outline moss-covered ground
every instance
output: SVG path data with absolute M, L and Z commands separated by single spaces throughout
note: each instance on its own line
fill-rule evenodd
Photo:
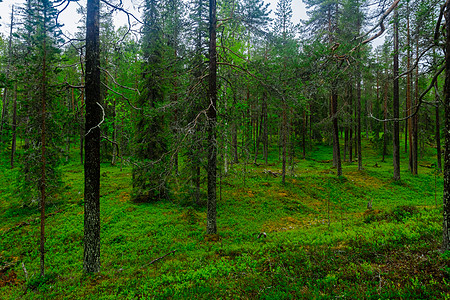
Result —
M 433 148 L 427 149 L 420 159 L 419 176 L 409 175 L 405 154 L 402 150 L 402 181 L 392 181 L 392 157 L 388 156 L 384 163 L 367 141 L 363 153 L 364 171 L 358 171 L 356 162 L 343 164 L 344 176 L 338 178 L 330 161 L 332 148 L 327 145 L 317 145 L 310 149 L 305 160 L 296 158 L 294 170 L 289 169 L 286 184 L 282 186 L 280 177 L 267 172 L 279 173 L 281 168 L 276 150 L 272 150 L 269 165 L 236 164 L 218 180 L 218 235 L 206 237 L 206 208 L 193 202 L 186 179 L 178 177 L 171 182 L 171 199 L 154 203 L 135 203 L 131 201 L 131 166 L 112 166 L 108 163 L 102 163 L 101 214 L 101 273 L 94 275 L 84 275 L 82 271 L 83 245 L 83 171 L 74 148 L 73 160 L 62 166 L 64 186 L 55 198 L 48 201 L 46 227 L 46 278 L 39 277 L 39 209 L 19 198 L 14 183 L 19 171 L 7 169 L 7 158 L 3 156 L 0 174 L 0 299 L 336 299 L 450 299 L 449 274 L 450 255 L 440 251 L 442 235 L 442 200 L 443 178 L 431 166 L 435 160 Z M 366 209 L 369 201 L 374 209 Z

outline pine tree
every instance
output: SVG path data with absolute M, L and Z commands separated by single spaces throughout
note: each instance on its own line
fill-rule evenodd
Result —
M 100 36 L 99 32 L 100 14 L 100 0 L 88 0 L 87 5 L 86 34 L 86 66 L 85 83 L 86 103 L 85 126 L 85 162 L 84 166 L 85 176 L 84 205 L 84 260 L 83 267 L 85 273 L 96 273 L 100 271 L 100 126 L 102 113 L 100 81 Z

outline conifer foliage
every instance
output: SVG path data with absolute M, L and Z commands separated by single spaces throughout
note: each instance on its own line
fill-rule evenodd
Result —
M 60 126 L 61 117 L 59 113 L 58 103 L 60 99 L 57 87 L 57 65 L 60 56 L 60 52 L 57 47 L 58 41 L 58 25 L 56 21 L 56 11 L 53 6 L 54 2 L 47 0 L 28 0 L 23 10 L 25 23 L 22 38 L 27 47 L 23 54 L 23 61 L 25 68 L 22 69 L 24 82 L 24 87 L 27 91 L 27 95 L 22 104 L 28 117 L 23 129 L 24 135 L 27 142 L 26 149 L 22 158 L 22 169 L 25 176 L 20 177 L 21 181 L 21 191 L 32 199 L 39 199 L 41 214 L 41 236 L 40 245 L 41 265 L 40 274 L 44 277 L 45 271 L 44 257 L 45 251 L 45 206 L 47 199 L 50 199 L 60 184 L 60 174 L 57 169 L 59 162 L 61 150 L 61 138 L 58 133 Z
M 133 169 L 133 187 L 135 200 L 140 201 L 151 201 L 160 199 L 166 197 L 166 188 L 164 183 L 168 158 L 167 154 L 168 148 L 168 144 L 166 128 L 164 121 L 164 112 L 161 108 L 165 100 L 166 95 L 164 86 L 163 73 L 163 62 L 162 57 L 166 49 L 162 39 L 161 8 L 161 1 L 157 0 L 146 0 L 145 6 L 142 47 L 143 57 L 142 71 L 143 85 L 141 95 L 138 101 L 139 110 L 137 113 L 138 119 L 135 125 L 135 138 L 134 142 L 136 163 Z

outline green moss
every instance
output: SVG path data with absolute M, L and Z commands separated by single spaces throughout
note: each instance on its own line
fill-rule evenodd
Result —
M 8 217 L 0 218 L 0 266 L 13 261 L 13 266 L 0 274 L 0 299 L 15 299 L 24 296 L 28 299 L 172 299 L 321 299 L 341 297 L 350 299 L 423 298 L 445 298 L 450 291 L 448 283 L 448 255 L 440 255 L 442 209 L 435 207 L 434 173 L 426 168 L 420 168 L 418 177 L 403 171 L 401 184 L 393 183 L 391 162 L 382 163 L 376 155 L 364 157 L 364 171 L 357 171 L 357 163 L 344 163 L 344 177 L 337 178 L 328 160 L 331 156 L 331 147 L 317 144 L 307 160 L 297 160 L 294 172 L 288 173 L 286 185 L 281 185 L 281 178 L 268 175 L 264 170 L 279 172 L 281 166 L 275 153 L 271 153 L 271 166 L 247 164 L 245 185 L 242 164 L 234 165 L 229 174 L 220 179 L 218 189 L 218 236 L 205 237 L 206 213 L 205 207 L 196 205 L 181 182 L 170 182 L 171 199 L 150 203 L 135 203 L 131 201 L 131 166 L 121 168 L 102 163 L 101 213 L 102 271 L 98 275 L 84 276 L 82 272 L 83 246 L 83 174 L 81 164 L 72 161 L 62 167 L 64 190 L 49 205 L 47 221 L 46 264 L 50 280 L 35 279 L 39 269 L 38 240 L 39 228 L 37 207 L 22 207 L 11 186 L 0 186 L 0 215 Z M 1 170 L 1 182 L 14 182 L 15 170 Z M 442 177 L 437 175 L 436 199 L 442 199 Z M 22 262 L 29 274 L 26 279 Z M 374 209 L 367 210 L 369 200 Z M 151 262 L 167 254 L 162 260 Z

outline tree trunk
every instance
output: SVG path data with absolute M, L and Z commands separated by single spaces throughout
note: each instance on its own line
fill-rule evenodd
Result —
M 394 119 L 398 119 L 394 121 L 393 136 L 393 169 L 394 167 L 393 175 L 393 179 L 396 181 L 400 180 L 400 147 L 399 143 L 400 139 L 399 131 L 399 120 L 398 122 L 399 114 L 399 81 L 398 77 L 399 73 L 399 31 L 398 10 L 399 9 L 395 8 L 394 19 L 394 50 L 393 73 L 394 80 L 393 85 L 393 109 Z
M 413 141 L 412 143 L 413 136 L 412 132 L 413 128 L 412 123 L 413 125 L 413 118 L 406 118 L 405 141 L 405 153 L 407 150 L 407 145 L 409 141 L 409 150 L 408 154 L 409 158 L 409 169 L 412 174 L 413 172 L 413 154 L 412 156 Z M 412 101 L 411 100 L 411 73 L 407 73 L 406 92 L 406 111 L 405 113 L 407 117 L 412 114 L 411 105 Z M 407 70 L 409 70 L 411 66 L 410 59 L 411 61 L 410 38 L 410 29 L 409 10 L 409 6 L 407 1 L 407 16 L 406 14 L 407 20 Z M 407 138 L 409 134 L 409 139 Z
M 40 218 L 40 274 L 43 278 L 45 275 L 45 212 L 46 190 L 46 114 L 46 110 L 47 76 L 46 72 L 47 64 L 46 58 L 47 52 L 47 47 L 46 43 L 47 39 L 46 26 L 46 12 L 48 8 L 44 7 L 44 13 L 43 52 L 42 68 L 41 103 L 41 167 L 40 190 L 41 197 L 40 202 L 41 213 Z
M 217 157 L 216 134 L 216 119 L 217 97 L 217 60 L 216 37 L 216 28 L 217 24 L 216 9 L 216 0 L 209 0 L 209 34 L 210 38 L 209 45 L 209 91 L 208 89 L 209 106 L 207 111 L 208 123 L 208 167 L 207 171 L 208 175 L 208 191 L 207 214 L 207 234 L 216 234 L 217 232 L 216 218 L 217 214 L 216 209 L 216 172 Z
M 349 126 L 348 149 L 348 156 L 349 154 L 348 162 L 352 163 L 353 159 L 353 86 L 354 85 L 350 84 L 349 89 Z
M 302 136 L 302 147 L 303 159 L 306 159 L 306 137 L 307 125 L 307 121 L 306 108 L 304 108 L 303 113 L 303 119 Z
M 435 92 L 435 100 L 436 104 L 435 113 L 435 137 L 436 141 L 437 159 L 437 168 L 439 172 L 442 172 L 441 151 L 440 130 L 440 121 L 439 102 L 437 81 L 434 86 Z
M 445 120 L 445 134 L 444 157 L 444 179 L 443 202 L 443 251 L 447 251 L 450 250 L 450 34 L 446 35 L 445 52 L 445 64 L 446 68 L 445 73 L 444 98 Z M 450 2 L 446 2 L 445 16 L 446 24 L 445 22 L 446 32 L 450 33 Z
M 387 119 L 388 115 L 388 90 L 389 86 L 388 85 L 387 74 L 386 75 L 384 88 L 383 95 L 384 100 L 383 107 L 383 116 L 385 120 Z M 386 161 L 385 160 L 385 156 L 387 155 L 388 135 L 387 122 L 383 122 L 383 145 L 382 162 Z M 386 72 L 387 73 L 387 69 Z
M 412 165 L 412 174 L 417 176 L 418 172 L 418 128 L 419 114 L 416 114 L 411 120 L 411 131 L 410 135 L 412 135 L 411 147 Z M 415 81 L 415 105 L 417 105 L 419 100 L 419 68 L 416 68 Z M 419 58 L 419 51 L 418 38 L 416 41 L 416 60 L 420 59 Z
M 84 213 L 84 271 L 87 273 L 95 273 L 100 271 L 100 130 L 99 126 L 101 121 L 100 76 L 99 26 L 100 9 L 99 0 L 88 0 L 87 5 L 86 44 L 86 67 L 85 90 L 86 95 L 85 132 L 85 161 L 84 168 L 85 172 Z
M 357 90 L 357 130 L 356 134 L 357 146 L 358 166 L 358 170 L 363 170 L 362 161 L 361 130 L 361 77 L 360 68 L 358 65 L 357 78 L 357 82 L 356 86 Z M 359 57 L 359 52 L 358 55 Z
M 338 97 L 337 91 L 335 87 L 334 89 L 333 87 L 332 92 L 331 106 L 332 112 L 333 134 L 333 149 L 334 157 L 336 160 L 337 176 L 342 176 L 342 169 L 340 153 L 339 136 L 339 132 L 337 115 Z
M 287 125 L 287 109 L 286 104 L 283 99 L 282 123 L 281 128 L 282 149 L 282 184 L 285 184 L 286 168 L 286 162 L 287 142 L 287 130 L 288 132 Z
M 14 159 L 16 148 L 16 142 L 17 122 L 17 84 L 16 82 L 14 89 L 14 95 L 13 110 L 12 129 L 12 133 L 11 152 L 10 165 L 12 170 L 14 167 Z

